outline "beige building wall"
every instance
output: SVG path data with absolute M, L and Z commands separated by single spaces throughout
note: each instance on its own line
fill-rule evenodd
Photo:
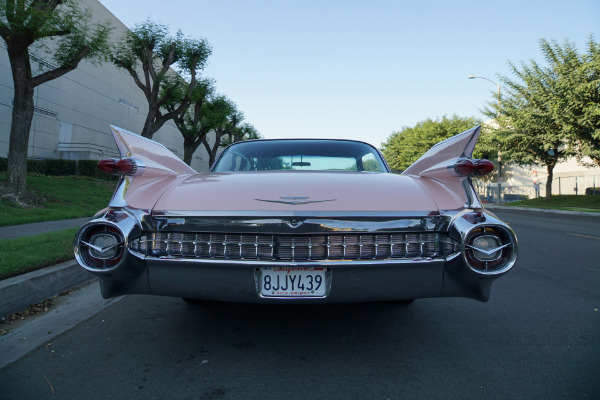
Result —
M 28 157 L 35 159 L 55 158 L 76 159 L 97 159 L 119 156 L 109 128 L 111 124 L 139 133 L 143 127 L 148 108 L 146 100 L 141 90 L 136 86 L 128 73 L 108 63 L 99 66 L 83 61 L 78 68 L 62 77 L 44 84 L 36 88 L 34 101 L 36 108 L 30 133 Z M 4 41 L 0 41 L 0 157 L 7 157 L 12 109 L 13 87 L 10 66 Z M 179 157 L 183 159 L 183 137 L 172 122 L 168 122 L 154 135 L 153 139 L 163 144 Z M 114 28 L 112 34 L 114 41 L 128 29 L 97 0 L 83 0 L 92 10 L 94 21 L 109 21 Z M 192 168 L 198 171 L 208 171 L 208 157 L 201 145 L 197 151 L 192 162 Z M 31 50 L 38 61 L 31 64 L 34 69 L 52 63 L 51 56 Z
M 586 188 L 600 188 L 600 167 L 593 166 L 591 159 L 583 159 L 583 166 L 574 157 L 556 165 L 553 171 L 552 195 L 584 195 Z M 518 199 L 521 195 L 531 199 L 546 195 L 546 184 L 548 176 L 546 167 L 541 165 L 517 166 L 519 165 L 502 164 L 502 180 L 501 184 L 503 200 L 507 194 L 510 201 Z M 482 198 L 489 197 L 491 202 L 496 200 L 498 176 L 497 169 L 492 174 L 491 178 L 474 180 L 478 192 Z M 494 119 L 483 121 L 483 125 L 494 127 L 497 123 Z
M 545 166 L 536 165 L 526 166 L 509 165 L 503 164 L 502 169 L 502 198 L 511 201 L 517 200 L 522 196 L 529 198 L 544 197 L 546 193 L 547 172 Z M 552 195 L 585 195 L 586 188 L 600 188 L 600 168 L 596 167 L 588 168 L 578 164 L 574 158 L 558 164 L 553 170 Z M 483 180 L 479 179 L 474 180 L 477 190 L 481 197 L 490 197 L 489 201 L 496 201 L 498 175 L 496 168 L 490 179 Z

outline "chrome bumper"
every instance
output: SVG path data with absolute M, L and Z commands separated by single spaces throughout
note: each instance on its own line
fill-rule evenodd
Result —
M 511 268 L 516 260 L 517 239 L 508 226 L 488 213 L 475 213 L 471 210 L 427 218 L 419 217 L 375 220 L 376 229 L 369 229 L 368 233 L 389 232 L 389 228 L 430 231 L 444 227 L 454 239 L 462 243 L 456 253 L 442 258 L 433 259 L 429 258 L 308 262 L 267 262 L 254 260 L 202 259 L 184 259 L 173 257 L 151 257 L 134 252 L 128 247 L 131 240 L 157 227 L 147 213 L 123 209 L 107 211 L 101 217 L 91 221 L 81 228 L 75 239 L 75 255 L 80 264 L 98 277 L 101 283 L 102 295 L 107 298 L 125 294 L 149 294 L 224 301 L 264 303 L 324 303 L 381 301 L 436 297 L 465 297 L 483 301 L 488 301 L 492 282 Z M 331 289 L 325 298 L 266 298 L 259 296 L 257 272 L 261 266 L 325 267 L 330 271 Z M 514 243 L 506 264 L 496 271 L 477 270 L 467 260 L 464 242 L 468 239 L 469 233 L 484 226 L 500 227 Z M 85 235 L 89 228 L 102 224 L 122 234 L 123 257 L 113 264 L 94 266 L 86 261 Z M 296 226 L 302 226 L 306 231 L 312 224 L 322 230 L 337 229 L 345 224 L 342 218 L 336 218 L 324 224 L 313 218 L 297 224 L 281 223 L 282 219 L 271 221 L 271 228 L 278 226 L 285 230 L 294 231 Z M 161 231 L 169 231 L 174 226 L 187 227 L 180 218 L 168 224 L 166 216 L 156 219 Z M 255 217 L 252 222 L 240 221 L 235 223 L 237 229 L 251 229 L 256 222 Z M 197 216 L 194 220 L 195 227 L 202 221 Z M 215 219 L 211 217 L 209 224 L 215 226 Z

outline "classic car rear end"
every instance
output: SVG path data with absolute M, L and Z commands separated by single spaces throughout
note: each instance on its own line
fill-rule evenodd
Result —
M 334 302 L 400 300 L 430 297 L 462 296 L 485 301 L 489 298 L 491 283 L 514 265 L 517 254 L 516 238 L 511 228 L 483 208 L 472 188 L 470 176 L 490 172 L 490 162 L 470 159 L 479 129 L 467 131 L 435 146 L 402 175 L 391 174 L 379 152 L 365 143 L 352 141 L 292 140 L 253 141 L 233 145 L 224 152 L 210 173 L 196 174 L 161 145 L 112 126 L 119 150 L 127 157 L 100 162 L 104 171 L 122 174 L 122 178 L 109 207 L 80 229 L 75 240 L 75 254 L 80 264 L 99 277 L 104 297 L 135 293 L 177 296 L 193 299 L 252 302 Z

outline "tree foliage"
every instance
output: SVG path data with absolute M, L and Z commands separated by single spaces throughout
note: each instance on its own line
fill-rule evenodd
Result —
M 238 110 L 237 105 L 223 95 L 217 95 L 207 104 L 214 126 L 212 131 L 213 135 L 206 135 L 202 143 L 209 156 L 209 164 L 212 165 L 216 159 L 220 147 L 225 146 L 237 141 L 256 139 L 261 138 L 260 134 L 252 124 L 244 123 L 244 116 L 242 112 Z
M 0 35 L 5 42 L 11 66 L 14 88 L 14 98 L 10 135 L 7 175 L 7 192 L 16 199 L 24 193 L 26 186 L 26 165 L 29 134 L 34 112 L 34 88 L 46 82 L 58 78 L 75 69 L 83 58 L 96 62 L 104 61 L 108 50 L 108 36 L 110 29 L 107 23 L 91 24 L 91 12 L 81 7 L 78 0 L 0 0 Z M 43 67 L 32 68 L 32 47 L 40 53 L 50 54 L 55 67 L 48 63 L 43 63 Z
M 574 44 L 566 40 L 562 45 L 554 41 L 540 40 L 540 48 L 548 65 L 544 66 L 533 60 L 517 63 L 508 62 L 514 77 L 500 76 L 504 90 L 500 107 L 491 101 L 484 113 L 493 118 L 499 113 L 501 117 L 488 126 L 489 133 L 485 135 L 484 146 L 498 147 L 503 161 L 514 162 L 520 164 L 540 164 L 546 166 L 548 177 L 546 184 L 546 196 L 551 198 L 551 191 L 554 167 L 558 162 L 572 156 L 577 156 L 580 160 L 587 155 L 600 166 L 600 110 L 599 49 L 597 43 L 590 37 L 587 54 L 579 55 Z
M 193 155 L 199 146 L 206 141 L 207 136 L 210 131 L 216 129 L 226 117 L 228 104 L 221 102 L 212 103 L 212 101 L 215 96 L 214 82 L 209 79 L 201 79 L 192 92 L 190 97 L 190 101 L 183 109 L 181 113 L 175 115 L 173 119 L 174 122 L 184 138 L 184 161 L 190 166 Z M 166 103 L 166 108 L 171 112 L 177 108 L 186 95 L 180 91 L 179 95 L 174 97 Z
M 590 38 L 587 44 L 587 53 L 579 55 L 575 45 L 569 41 L 565 41 L 562 46 L 555 42 L 541 41 L 541 48 L 550 70 L 554 73 L 555 87 L 555 93 L 550 105 L 553 118 L 557 120 L 567 141 L 580 162 L 585 157 L 589 157 L 595 165 L 600 166 L 600 44 Z
M 204 68 L 211 53 L 211 46 L 203 39 L 197 39 L 185 37 L 180 30 L 174 36 L 170 34 L 167 25 L 147 20 L 126 33 L 124 37 L 114 50 L 111 58 L 115 65 L 127 71 L 132 77 L 135 83 L 143 92 L 148 102 L 148 113 L 141 134 L 145 137 L 150 138 L 169 120 L 174 118 L 183 113 L 191 102 L 193 93 L 200 78 L 200 71 Z M 175 100 L 179 104 L 168 112 L 165 108 L 167 104 L 174 104 Z
M 480 121 L 472 117 L 467 118 L 454 115 L 450 118 L 445 116 L 440 119 L 435 120 L 429 119 L 419 122 L 413 127 L 404 127 L 399 131 L 393 132 L 382 146 L 382 151 L 390 167 L 395 170 L 404 170 L 417 160 L 419 157 L 435 144 L 452 136 L 479 125 Z

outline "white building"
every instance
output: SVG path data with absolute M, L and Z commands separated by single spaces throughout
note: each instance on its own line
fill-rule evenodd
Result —
M 35 91 L 35 112 L 32 124 L 29 141 L 28 157 L 34 159 L 57 158 L 78 160 L 83 159 L 98 159 L 119 156 L 109 126 L 112 124 L 137 133 L 141 132 L 147 112 L 147 102 L 141 90 L 137 87 L 129 74 L 109 63 L 97 67 L 86 61 L 82 61 L 77 69 L 59 78 L 37 87 Z M 0 41 L 0 157 L 7 157 L 8 151 L 12 109 L 13 87 L 10 65 L 4 41 Z M 167 122 L 152 138 L 162 144 L 183 159 L 183 139 L 181 134 L 172 122 Z M 93 13 L 93 19 L 99 21 L 109 21 L 114 28 L 112 33 L 113 41 L 122 36 L 127 29 L 118 19 L 96 0 L 84 0 Z M 196 152 L 191 166 L 198 171 L 206 171 L 208 167 L 208 157 L 201 145 Z M 39 54 L 32 50 L 32 68 L 51 66 L 52 60 L 44 54 Z
M 502 164 L 501 188 L 503 200 L 510 201 L 526 198 L 546 197 L 546 184 L 548 176 L 546 166 L 540 165 L 518 166 L 519 165 Z M 557 164 L 553 171 L 552 195 L 584 195 L 587 188 L 600 188 L 600 167 L 587 167 L 579 164 L 574 157 Z M 492 174 L 491 180 L 475 180 L 477 190 L 481 197 L 492 201 L 496 201 L 497 192 L 498 174 L 497 168 Z M 482 124 L 491 126 L 495 125 L 495 120 L 488 120 Z M 587 164 L 592 165 L 592 160 L 588 158 L 583 160 Z

